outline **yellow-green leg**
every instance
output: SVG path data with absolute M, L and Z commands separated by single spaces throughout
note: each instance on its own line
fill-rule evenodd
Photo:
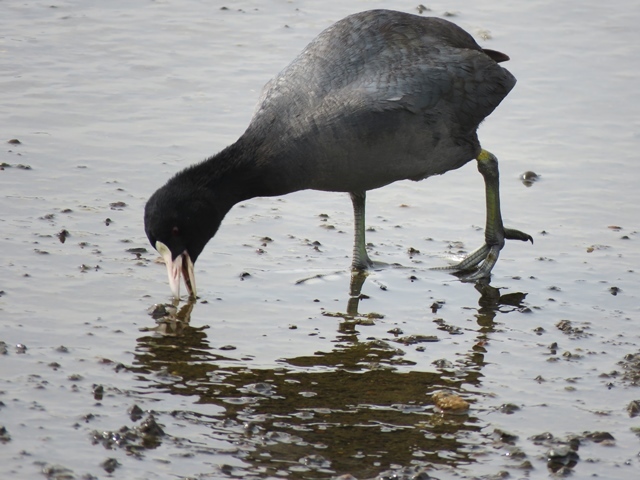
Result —
M 533 242 L 533 238 L 529 235 L 518 230 L 504 228 L 501 214 L 499 190 L 499 171 L 497 157 L 483 149 L 477 159 L 477 166 L 485 181 L 486 211 L 485 244 L 472 252 L 459 263 L 442 269 L 450 270 L 464 274 L 460 277 L 466 281 L 474 281 L 489 276 L 498 259 L 500 251 L 504 246 L 506 239 Z M 469 274 L 464 273 L 471 270 Z
M 354 215 L 354 232 L 355 230 L 353 251 L 352 270 L 366 270 L 371 267 L 373 263 L 368 256 L 366 249 L 365 234 L 365 210 L 366 192 L 352 192 L 350 195 L 353 205 Z

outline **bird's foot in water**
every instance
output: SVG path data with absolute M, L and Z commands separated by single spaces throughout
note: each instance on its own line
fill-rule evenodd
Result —
M 356 247 L 354 247 L 353 257 L 351 267 L 351 271 L 354 273 L 365 273 L 376 268 L 376 264 L 380 262 L 374 262 L 371 260 L 363 246 L 359 246 L 357 241 L 356 243 Z
M 359 263 L 353 262 L 351 266 L 351 270 L 352 274 L 367 274 L 370 272 L 387 268 L 391 266 L 397 266 L 394 264 L 390 264 L 385 262 L 379 261 L 374 261 L 367 257 L 366 261 L 364 263 L 360 262 Z
M 532 236 L 517 230 L 504 228 L 501 214 L 499 188 L 499 171 L 497 158 L 487 150 L 482 150 L 476 159 L 478 169 L 483 177 L 485 184 L 486 214 L 485 244 L 473 251 L 459 263 L 443 269 L 451 271 L 464 281 L 476 281 L 480 279 L 489 277 L 498 259 L 499 255 L 507 240 L 533 241 Z
M 488 278 L 499 257 L 499 253 L 504 246 L 505 240 L 512 240 L 531 241 L 533 244 L 533 238 L 529 235 L 518 230 L 505 228 L 501 239 L 486 240 L 485 244 L 478 248 L 472 252 L 459 262 L 453 265 L 445 267 L 436 267 L 432 270 L 438 270 L 449 271 L 460 278 L 462 281 L 471 282 L 479 280 L 484 278 Z

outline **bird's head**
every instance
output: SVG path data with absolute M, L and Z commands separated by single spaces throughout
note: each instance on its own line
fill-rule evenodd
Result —
M 196 291 L 194 264 L 207 243 L 216 233 L 224 215 L 219 212 L 212 194 L 204 188 L 198 188 L 172 179 L 150 197 L 145 207 L 144 221 L 146 234 L 151 244 L 163 258 L 167 268 L 170 287 L 174 297 L 179 298 L 180 280 L 182 275 L 189 295 L 195 299 Z

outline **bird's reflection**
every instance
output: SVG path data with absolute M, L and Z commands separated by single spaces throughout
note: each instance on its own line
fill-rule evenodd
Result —
M 356 317 L 359 315 L 358 309 L 362 294 L 362 289 L 367 277 L 367 273 L 360 271 L 354 271 L 351 276 L 349 298 L 346 311 L 349 316 Z
M 358 329 L 358 325 L 371 325 L 376 319 L 382 316 L 375 313 L 362 314 L 359 310 L 361 300 L 368 297 L 362 294 L 362 289 L 364 284 L 368 277 L 368 272 L 356 271 L 351 274 L 349 294 L 345 312 L 324 312 L 322 315 L 341 319 L 338 328 L 338 332 L 343 336 L 339 337 L 339 341 L 346 341 L 357 342 Z
M 475 289 L 480 293 L 480 297 L 478 301 L 479 308 L 476 317 L 479 326 L 485 329 L 489 329 L 485 333 L 492 331 L 495 317 L 499 313 L 507 313 L 514 310 L 523 310 L 527 308 L 523 303 L 528 294 L 521 292 L 513 292 L 505 294 L 501 294 L 501 290 L 490 285 L 488 280 L 484 279 L 476 282 Z
M 227 355 L 211 346 L 204 329 L 189 325 L 194 303 L 188 303 L 167 318 L 160 318 L 157 327 L 138 339 L 134 365 L 147 389 L 197 397 L 196 403 L 218 405 L 223 411 L 222 418 L 210 419 L 212 436 L 228 438 L 230 444 L 239 445 L 239 455 L 247 465 L 246 473 L 256 473 L 260 477 L 275 476 L 283 464 L 302 465 L 301 470 L 288 478 L 306 478 L 304 472 L 340 474 L 349 473 L 357 478 L 370 478 L 393 465 L 447 465 L 452 467 L 473 462 L 472 448 L 466 439 L 480 431 L 484 424 L 475 415 L 444 416 L 435 409 L 430 395 L 445 388 L 472 403 L 481 381 L 488 336 L 493 330 L 496 314 L 523 307 L 524 293 L 501 295 L 499 290 L 485 281 L 474 285 L 480 294 L 476 316 L 479 327 L 476 340 L 467 354 L 450 361 L 443 359 L 430 372 L 423 366 L 407 372 L 414 364 L 405 358 L 405 352 L 382 339 L 361 339 L 356 329 L 359 303 L 366 275 L 353 275 L 348 299 L 331 351 L 280 360 L 280 368 L 253 367 L 250 362 Z M 193 412 L 183 412 L 179 415 L 184 421 L 201 416 Z
M 195 299 L 190 298 L 182 307 L 178 308 L 180 302 L 174 299 L 172 304 L 156 304 L 149 308 L 148 312 L 157 322 L 156 327 L 147 327 L 142 330 L 153 332 L 166 336 L 179 336 L 184 335 L 185 327 L 190 324 L 191 314 L 196 303 Z

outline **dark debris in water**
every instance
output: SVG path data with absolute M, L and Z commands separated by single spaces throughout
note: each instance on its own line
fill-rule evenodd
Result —
M 584 322 L 582 326 L 575 326 L 571 320 L 563 319 L 556 324 L 556 326 L 560 331 L 569 336 L 573 338 L 581 338 L 586 337 L 592 335 L 586 331 L 589 327 Z
M 565 438 L 559 438 L 548 432 L 535 435 L 529 439 L 535 444 L 546 446 L 548 449 L 546 455 L 548 469 L 557 476 L 564 476 L 572 473 L 574 468 L 580 460 L 578 453 L 579 448 L 586 442 L 592 442 L 604 446 L 611 446 L 615 444 L 615 438 L 609 432 L 599 431 L 593 432 L 587 431 L 580 434 L 574 435 L 570 435 Z
M 82 274 L 83 273 L 84 273 L 92 271 L 96 271 L 96 272 L 100 270 L 100 266 L 98 265 L 92 266 L 84 264 L 81 264 L 79 268 Z
M 132 428 L 124 426 L 116 431 L 92 431 L 92 444 L 101 444 L 105 448 L 111 450 L 118 448 L 122 448 L 128 453 L 136 456 L 140 456 L 147 450 L 154 449 L 160 446 L 165 433 L 161 426 L 157 423 L 153 415 L 149 414 L 145 420 L 138 426 Z
M 15 168 L 21 170 L 32 170 L 32 168 L 30 165 L 22 164 L 10 164 L 5 162 L 1 162 L 3 163 L 0 163 L 0 170 L 4 170 L 6 168 Z
M 609 292 L 612 294 L 610 295 L 617 296 L 619 292 L 620 294 L 622 290 L 618 287 L 616 286 L 612 286 L 611 288 L 610 286 Z
M 438 326 L 438 330 L 444 331 L 452 335 L 459 335 L 464 333 L 461 328 L 457 326 L 448 324 L 443 318 L 437 318 L 432 321 Z
M 137 405 L 133 405 L 128 411 L 130 419 L 134 422 L 136 422 L 141 419 L 144 415 L 144 411 Z
M 114 472 L 121 465 L 116 458 L 108 458 L 99 465 L 106 471 L 106 472 L 110 474 Z
M 93 394 L 94 398 L 96 401 L 100 401 L 103 399 L 104 395 L 104 387 L 101 385 L 94 385 L 93 388 Z
M 64 244 L 66 240 L 70 235 L 69 231 L 65 229 L 62 229 L 61 231 L 56 234 L 60 242 Z
M 611 249 L 612 248 L 608 245 L 596 244 L 590 246 L 586 248 L 587 253 L 592 253 L 595 251 L 603 251 Z
M 509 432 L 496 428 L 493 432 L 493 437 L 502 444 L 515 445 L 518 440 L 518 436 Z
M 612 446 L 615 442 L 615 438 L 608 432 L 599 431 L 597 432 L 584 432 L 584 439 L 603 445 L 607 445 Z
M 639 415 L 640 415 L 640 400 L 632 400 L 627 407 L 627 411 L 630 417 L 633 418 Z
M 121 201 L 116 201 L 118 202 L 113 202 L 109 204 L 110 208 L 113 210 L 121 210 L 128 206 L 127 205 L 126 203 Z
M 73 471 L 70 469 L 61 465 L 46 465 L 42 467 L 42 472 L 47 479 L 52 480 L 73 480 L 77 478 Z
M 444 306 L 445 302 L 444 300 L 440 300 L 433 302 L 430 308 L 431 308 L 432 313 L 436 314 L 435 313 Z
M 520 410 L 520 407 L 512 403 L 507 403 L 501 405 L 498 410 L 502 413 L 509 415 L 514 413 Z
M 625 355 L 622 361 L 618 362 L 618 364 L 622 369 L 622 379 L 624 382 L 634 386 L 640 386 L 640 352 L 637 353 Z M 619 376 L 619 372 L 615 371 L 608 374 L 614 377 Z
M 413 335 L 404 336 L 393 340 L 404 345 L 412 345 L 420 343 L 431 342 L 438 342 L 439 340 L 438 336 L 433 335 L 411 334 Z
M 552 448 L 546 453 L 547 461 L 547 466 L 550 471 L 557 474 L 564 475 L 569 474 L 572 469 L 576 466 L 580 458 L 577 452 L 567 445 Z
M 560 475 L 566 475 L 571 473 L 572 469 L 576 466 L 579 459 L 577 452 L 580 446 L 580 437 L 572 436 L 566 439 L 557 438 L 551 432 L 545 432 L 534 436 L 529 439 L 535 444 L 546 446 L 548 449 L 546 453 L 547 467 L 551 472 Z
M 394 470 L 390 470 L 380 473 L 374 480 L 426 480 L 435 479 L 435 477 L 430 476 L 426 468 L 422 466 L 412 466 Z
M 520 178 L 522 182 L 526 187 L 530 187 L 536 182 L 540 179 L 540 175 L 532 171 L 527 171 L 522 174 L 521 174 Z
M 10 441 L 11 437 L 6 427 L 2 426 L 0 428 L 0 443 L 6 443 Z

